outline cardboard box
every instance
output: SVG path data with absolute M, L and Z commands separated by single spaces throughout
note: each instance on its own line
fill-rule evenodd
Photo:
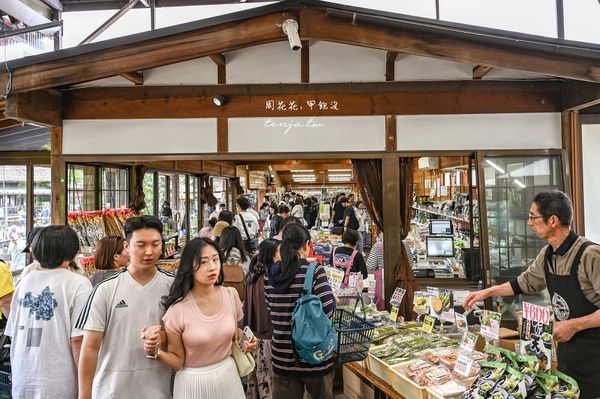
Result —
M 520 336 L 518 331 L 513 330 L 505 328 L 501 328 L 499 334 L 500 339 L 499 340 L 499 346 L 502 348 L 518 353 L 518 346 L 520 342 Z
M 344 365 L 343 370 L 344 394 L 348 397 L 352 399 L 374 399 L 374 392 L 372 388 L 367 385 L 357 376 L 346 367 Z

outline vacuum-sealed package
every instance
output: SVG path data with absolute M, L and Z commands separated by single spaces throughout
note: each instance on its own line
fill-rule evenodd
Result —
M 482 371 L 470 388 L 463 395 L 463 399 L 486 399 L 498 383 L 502 380 L 507 368 L 507 364 L 496 362 L 482 362 L 480 365 Z

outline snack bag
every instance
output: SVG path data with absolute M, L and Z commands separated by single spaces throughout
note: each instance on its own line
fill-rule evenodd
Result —
M 551 399 L 575 399 L 579 398 L 580 391 L 577 383 L 574 379 L 563 373 L 556 371 L 556 376 L 558 379 L 558 388 L 557 392 L 552 394 Z
M 469 390 L 466 391 L 463 395 L 463 399 L 487 399 L 499 381 L 501 381 L 506 371 L 507 365 L 503 363 L 495 362 L 482 362 L 480 365 L 482 371 Z

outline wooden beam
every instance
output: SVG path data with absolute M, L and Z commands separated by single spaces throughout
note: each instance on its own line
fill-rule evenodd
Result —
M 81 45 L 88 44 L 103 33 L 119 19 L 138 3 L 139 0 L 128 0 L 130 1 L 126 4 L 114 14 L 106 21 L 89 35 L 81 42 L 78 44 Z
M 580 82 L 563 82 L 563 87 L 562 91 L 563 95 L 563 104 L 564 110 L 580 111 L 593 106 L 600 104 L 600 84 L 596 83 Z
M 581 235 L 585 235 L 584 203 L 583 180 L 582 148 L 580 124 L 579 121 L 579 113 L 576 111 L 566 111 L 561 114 L 563 146 L 568 155 L 567 163 L 568 161 L 569 170 L 571 197 L 573 205 L 573 228 L 575 232 Z
M 122 77 L 128 80 L 136 85 L 143 85 L 144 83 L 144 77 L 142 73 L 138 72 L 127 72 L 129 73 L 124 73 L 120 75 Z
M 62 126 L 61 107 L 62 109 L 61 98 L 61 92 L 53 90 L 41 90 L 32 92 L 11 94 L 6 100 L 6 107 L 4 113 L 6 117 L 15 119 L 22 122 L 31 122 L 48 126 Z
M 386 54 L 386 81 L 394 81 L 395 79 L 395 63 L 397 59 L 399 53 L 396 51 L 388 51 Z
M 302 41 L 301 56 L 301 83 L 310 83 L 310 43 L 307 39 Z
M 352 170 L 352 162 L 335 162 L 333 161 L 329 162 L 319 161 L 313 162 L 312 160 L 300 161 L 291 161 L 288 163 L 282 163 L 275 160 L 270 162 L 244 162 L 247 164 L 250 171 L 269 171 L 268 166 L 270 165 L 273 171 L 280 172 L 291 172 L 291 170 L 310 170 L 308 169 L 316 170 L 343 169 Z
M 24 123 L 20 121 L 13 119 L 5 118 L 0 120 L 0 129 L 4 129 L 15 126 L 21 125 Z M 0 131 L 0 135 L 2 134 Z
M 385 133 L 386 137 L 385 141 L 386 145 L 385 152 L 397 152 L 397 132 L 396 115 L 386 115 L 385 124 Z
M 114 119 L 218 117 L 223 115 L 223 110 L 213 105 L 212 98 L 215 94 L 228 95 L 227 117 L 294 116 L 337 116 L 360 115 L 515 113 L 538 112 L 559 112 L 562 107 L 561 94 L 557 86 L 544 84 L 514 85 L 499 82 L 469 81 L 454 85 L 425 83 L 420 85 L 403 82 L 390 82 L 391 87 L 399 90 L 394 92 L 384 85 L 376 84 L 335 84 L 323 85 L 329 91 L 323 91 L 321 85 L 265 85 L 191 86 L 153 86 L 106 88 L 88 88 L 65 91 L 63 97 L 63 119 Z M 269 101 L 286 104 L 293 102 L 299 106 L 295 109 L 278 110 L 266 107 Z M 312 101 L 336 105 L 336 108 L 319 109 L 308 105 Z M 272 87 L 272 93 L 267 92 L 268 87 Z
M 257 45 L 284 40 L 286 35 L 277 24 L 281 17 L 281 13 L 274 13 L 242 21 L 228 23 L 171 36 L 94 51 L 71 57 L 34 64 L 15 69 L 12 74 L 12 93 L 45 88 L 64 86 L 118 75 L 132 71 L 144 70 L 208 56 L 217 52 L 226 52 L 253 45 Z M 4 71 L 0 76 L 0 87 L 6 87 L 8 74 Z
M 392 295 L 397 285 L 395 278 L 398 261 L 402 254 L 401 249 L 402 242 L 400 231 L 400 226 L 398 222 L 401 218 L 399 196 L 400 198 L 399 185 L 400 176 L 399 163 L 399 159 L 397 153 L 386 153 L 382 161 L 383 195 L 383 218 L 384 240 L 385 249 L 384 252 L 384 263 L 385 267 L 384 276 L 384 284 L 385 304 L 388 305 Z
M 210 54 L 209 57 L 216 65 L 221 66 L 225 66 L 226 64 L 226 59 L 224 54 L 222 53 L 213 53 L 215 54 Z
M 227 117 L 218 117 L 217 120 L 217 153 L 228 153 L 228 121 Z
M 493 67 L 482 65 L 478 65 L 473 68 L 473 79 L 480 79 L 493 69 Z
M 458 62 L 478 65 L 483 64 L 495 67 L 502 67 L 562 78 L 596 82 L 600 82 L 600 70 L 597 58 L 570 57 L 552 52 L 533 51 L 525 46 L 518 48 L 514 40 L 498 38 L 499 43 L 503 41 L 506 45 L 490 45 L 489 40 L 465 33 L 463 36 L 456 34 L 443 37 L 439 33 L 427 32 L 423 29 L 410 25 L 399 27 L 375 24 L 364 19 L 353 23 L 352 19 L 335 18 L 327 15 L 326 11 L 304 8 L 300 12 L 300 29 L 305 39 L 327 41 L 361 46 L 422 56 L 452 60 Z
M 66 223 L 66 211 L 67 207 L 66 200 L 66 163 L 62 156 L 62 128 L 58 127 L 52 127 L 51 130 L 51 214 L 52 224 L 62 225 Z

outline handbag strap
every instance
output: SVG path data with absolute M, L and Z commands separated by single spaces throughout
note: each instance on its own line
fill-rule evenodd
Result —
M 241 221 L 247 237 L 247 240 L 249 240 L 252 238 L 249 235 L 247 227 L 245 224 L 244 220 L 241 214 L 241 213 L 237 215 L 239 216 Z
M 228 289 L 229 293 L 228 295 L 231 303 L 233 312 L 232 312 L 234 320 L 234 334 L 232 338 L 232 341 L 235 346 L 235 337 L 237 329 L 236 310 L 235 302 L 233 298 L 232 292 L 233 291 L 227 288 L 226 288 L 224 289 Z

